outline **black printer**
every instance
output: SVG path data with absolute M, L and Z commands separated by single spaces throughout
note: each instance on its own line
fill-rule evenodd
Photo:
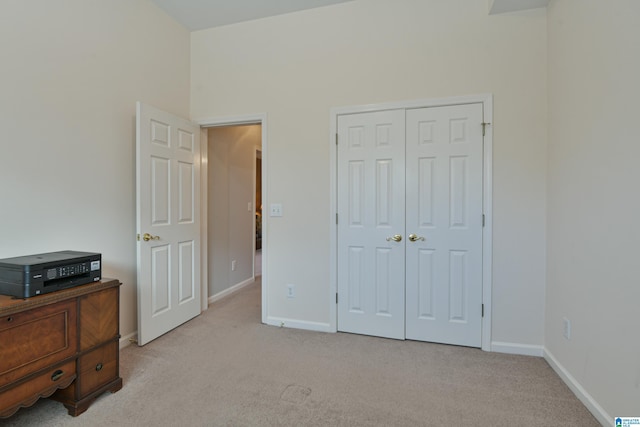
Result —
M 97 281 L 101 280 L 101 254 L 97 253 L 71 251 L 67 250 L 12 258 L 0 259 L 0 294 L 8 295 L 22 298 L 26 298 L 62 289 Z

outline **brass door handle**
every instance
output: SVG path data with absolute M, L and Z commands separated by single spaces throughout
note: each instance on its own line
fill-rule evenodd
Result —
M 402 236 L 398 234 L 397 234 L 393 236 L 391 236 L 386 238 L 386 241 L 390 241 L 392 240 L 396 242 L 400 242 L 402 240 Z
M 142 237 L 142 238 L 144 241 L 155 240 L 159 240 L 160 238 L 160 236 L 154 236 L 148 233 L 144 233 Z
M 423 237 L 418 236 L 415 234 L 410 234 L 408 237 L 411 242 L 415 242 L 419 240 L 424 241 L 425 241 L 425 238 Z

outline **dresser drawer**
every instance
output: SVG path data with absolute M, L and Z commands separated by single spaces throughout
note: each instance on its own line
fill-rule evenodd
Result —
M 78 378 L 76 386 L 81 396 L 85 395 L 118 378 L 118 356 L 119 346 L 117 340 L 81 356 L 78 360 Z
M 0 369 L 0 388 L 25 376 L 74 356 L 77 350 L 77 328 L 76 305 L 75 299 L 49 305 L 36 311 L 31 310 L 6 316 L 0 317 Z
M 19 383 L 7 391 L 0 394 L 0 417 L 5 417 L 11 415 L 22 406 L 27 406 L 34 403 L 38 398 L 49 396 L 57 389 L 67 387 L 73 380 L 76 376 L 76 367 L 75 360 L 64 364 L 51 368 L 44 373 L 36 376 L 25 382 Z

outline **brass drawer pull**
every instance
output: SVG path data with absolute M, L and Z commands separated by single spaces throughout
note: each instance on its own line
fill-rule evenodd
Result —
M 98 372 L 102 370 L 103 366 L 103 364 L 102 363 L 98 363 L 95 368 L 96 371 Z
M 15 319 L 13 317 L 7 317 L 7 322 L 11 322 Z
M 52 381 L 56 381 L 60 379 L 64 374 L 65 373 L 61 370 L 57 370 L 52 374 L 51 379 Z

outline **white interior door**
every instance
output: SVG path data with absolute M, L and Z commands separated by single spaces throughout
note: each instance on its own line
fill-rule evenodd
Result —
M 338 125 L 339 144 L 338 149 L 338 293 L 340 298 L 338 305 L 338 326 L 341 331 L 404 339 L 404 264 L 405 248 L 403 240 L 395 241 L 394 236 L 404 237 L 405 217 L 404 203 L 405 195 L 404 179 L 405 167 L 405 110 L 386 111 L 339 116 Z
M 425 341 L 481 347 L 482 293 L 482 201 L 483 175 L 482 104 L 468 104 L 407 110 L 407 175 L 406 222 L 407 226 L 406 261 L 406 338 Z
M 200 133 L 199 126 L 179 117 L 138 102 L 137 106 L 136 163 L 137 225 L 138 337 L 138 344 L 143 345 L 201 313 L 200 256 Z
M 338 115 L 338 224 L 337 228 L 338 330 L 394 338 L 419 340 L 480 347 L 482 319 L 482 205 L 483 174 L 482 103 L 451 106 Z M 402 237 L 400 241 L 388 240 L 396 235 Z

